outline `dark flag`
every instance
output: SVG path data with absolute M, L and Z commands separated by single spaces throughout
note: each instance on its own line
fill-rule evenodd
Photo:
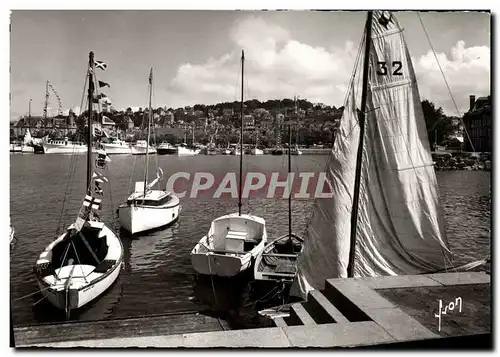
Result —
M 111 86 L 107 83 L 99 80 L 100 81 L 98 81 L 100 89 L 101 88 L 106 86 L 109 87 Z

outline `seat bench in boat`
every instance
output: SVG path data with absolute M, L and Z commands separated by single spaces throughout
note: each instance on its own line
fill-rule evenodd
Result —
M 290 254 L 272 253 L 263 253 L 262 256 L 276 257 L 289 258 L 297 258 L 298 256 L 298 254 Z
M 226 236 L 226 239 L 234 239 L 239 240 L 237 239 L 244 240 L 245 242 L 254 243 L 258 243 L 258 241 L 254 239 L 248 237 L 248 233 L 247 232 L 239 231 L 235 231 L 229 230 Z

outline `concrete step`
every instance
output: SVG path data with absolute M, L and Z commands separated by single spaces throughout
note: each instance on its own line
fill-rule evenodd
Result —
M 347 323 L 350 321 L 318 290 L 313 290 L 309 292 L 307 303 L 308 307 L 307 309 L 317 322 L 321 324 L 328 323 Z
M 291 325 L 316 325 L 315 321 L 306 310 L 302 304 L 301 303 L 291 304 L 290 315 L 290 321 Z
M 288 326 L 284 319 L 282 317 L 278 317 L 273 320 L 276 327 L 284 327 Z

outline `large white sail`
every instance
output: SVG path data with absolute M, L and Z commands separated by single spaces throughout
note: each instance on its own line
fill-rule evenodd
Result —
M 368 87 L 366 101 L 366 117 L 359 191 L 358 210 L 355 240 L 354 277 L 369 276 L 415 274 L 444 269 L 449 266 L 450 254 L 444 228 L 444 223 L 426 128 L 413 66 L 403 36 L 403 32 L 392 13 L 377 11 L 373 13 L 370 41 Z M 360 129 L 357 120 L 359 110 L 355 102 L 356 80 L 350 86 L 348 98 L 327 167 L 327 177 L 333 190 L 333 197 L 329 199 L 317 199 L 306 233 L 304 250 L 298 262 L 298 276 L 292 288 L 292 294 L 304 297 L 308 289 L 323 289 L 325 279 L 347 277 L 351 243 L 351 219 Z M 362 77 L 362 66 L 358 66 L 357 78 Z

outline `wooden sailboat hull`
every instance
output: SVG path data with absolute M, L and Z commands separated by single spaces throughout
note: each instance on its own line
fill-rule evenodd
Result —
M 121 226 L 123 229 L 132 234 L 136 234 L 169 225 L 178 219 L 181 209 L 180 201 L 176 196 L 172 196 L 172 198 L 169 202 L 162 206 L 136 205 L 131 205 L 123 204 L 119 206 L 119 218 Z
M 290 243 L 288 234 L 282 236 L 269 243 L 257 257 L 255 262 L 254 271 L 254 280 L 260 280 L 283 281 L 287 283 L 292 283 L 297 271 L 296 262 L 303 248 L 304 239 L 292 233 Z
M 231 214 L 215 219 L 212 223 L 208 235 L 203 237 L 193 249 L 191 253 L 191 260 L 193 268 L 200 274 L 224 277 L 233 277 L 250 268 L 257 255 L 263 250 L 267 241 L 267 233 L 265 229 L 265 221 L 259 217 L 248 215 Z
M 35 274 L 38 286 L 43 296 L 55 307 L 64 310 L 78 309 L 94 300 L 104 293 L 118 278 L 123 261 L 123 247 L 121 241 L 110 229 L 100 222 L 88 222 L 95 232 L 93 237 L 86 236 L 95 254 L 105 246 L 105 252 L 100 263 L 94 262 L 90 264 L 89 252 L 86 259 L 82 248 L 79 254 L 75 254 L 76 264 L 69 263 L 55 270 L 61 259 L 61 249 L 58 254 L 53 251 L 66 243 L 70 244 L 65 236 L 74 228 L 74 224 L 70 226 L 67 231 L 46 247 L 39 257 L 35 266 Z M 63 260 L 68 256 L 64 253 Z
M 105 276 L 101 279 L 78 289 L 69 289 L 67 294 L 64 290 L 57 290 L 48 289 L 42 291 L 42 295 L 54 306 L 59 309 L 63 310 L 67 307 L 72 310 L 81 308 L 100 296 L 111 287 L 118 277 L 122 266 L 122 262 L 120 262 Z M 47 288 L 47 286 L 41 279 L 37 279 L 38 286 L 40 290 Z M 79 266 L 75 266 L 75 271 L 79 270 Z

